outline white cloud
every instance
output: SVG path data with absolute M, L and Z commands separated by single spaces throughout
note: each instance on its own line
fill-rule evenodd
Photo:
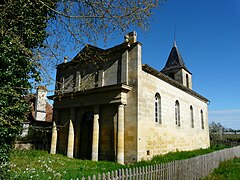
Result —
M 233 109 L 229 110 L 225 110 L 209 111 L 209 123 L 213 122 L 213 121 L 217 123 L 219 122 L 221 124 L 225 127 L 228 128 L 236 129 L 240 129 L 240 109 Z

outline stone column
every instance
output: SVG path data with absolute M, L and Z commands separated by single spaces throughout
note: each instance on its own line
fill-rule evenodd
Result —
M 93 127 L 93 131 L 92 146 L 92 160 L 94 161 L 98 161 L 98 155 L 99 139 L 99 107 L 97 106 L 95 107 L 94 108 L 94 114 Z
M 67 153 L 67 157 L 73 158 L 74 148 L 74 129 L 73 124 L 75 112 L 74 109 L 71 109 L 70 114 L 69 128 L 68 137 L 68 142 Z
M 117 133 L 117 163 L 124 164 L 124 105 L 122 104 L 118 106 L 118 124 L 117 129 L 118 127 L 117 131 L 118 135 Z
M 57 142 L 57 130 L 55 120 L 53 122 L 52 134 L 51 145 L 50 154 L 56 154 Z

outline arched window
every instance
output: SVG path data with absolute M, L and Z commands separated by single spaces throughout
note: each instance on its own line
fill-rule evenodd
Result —
M 161 113 L 161 97 L 158 92 L 157 94 L 156 92 L 155 99 L 155 122 L 161 124 L 162 124 Z
M 189 77 L 187 73 L 186 76 L 186 85 L 189 89 Z
M 194 107 L 190 106 L 190 111 L 191 123 L 191 127 L 194 128 L 194 119 L 193 108 Z
M 176 100 L 175 105 L 175 122 L 177 126 L 180 126 L 180 107 L 179 102 L 180 101 Z
M 204 123 L 203 110 L 200 111 L 201 117 L 201 124 L 203 130 L 204 128 Z

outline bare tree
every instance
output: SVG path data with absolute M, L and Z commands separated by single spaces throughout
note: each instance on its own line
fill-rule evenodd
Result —
M 115 34 L 124 33 L 130 29 L 137 28 L 144 30 L 148 30 L 150 26 L 151 18 L 154 12 L 154 9 L 160 8 L 162 4 L 165 0 L 123 0 L 60 0 L 57 4 L 56 8 L 49 7 L 45 0 L 35 0 L 39 3 L 49 8 L 54 14 L 55 18 L 50 21 L 47 28 L 47 31 L 49 35 L 46 41 L 46 48 L 42 48 L 38 49 L 37 57 L 40 59 L 44 59 L 45 61 L 41 60 L 41 68 L 43 68 L 46 76 L 48 74 L 49 68 L 63 61 L 64 54 L 68 51 L 79 51 L 86 43 L 90 43 L 96 45 L 98 40 L 106 41 Z

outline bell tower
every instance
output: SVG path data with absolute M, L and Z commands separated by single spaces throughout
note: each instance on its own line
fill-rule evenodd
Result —
M 176 81 L 180 83 L 190 89 L 192 89 L 192 74 L 187 68 L 180 54 L 176 44 L 176 41 L 174 41 L 173 46 L 170 53 L 167 61 L 164 68 L 160 71 L 171 78 Z

